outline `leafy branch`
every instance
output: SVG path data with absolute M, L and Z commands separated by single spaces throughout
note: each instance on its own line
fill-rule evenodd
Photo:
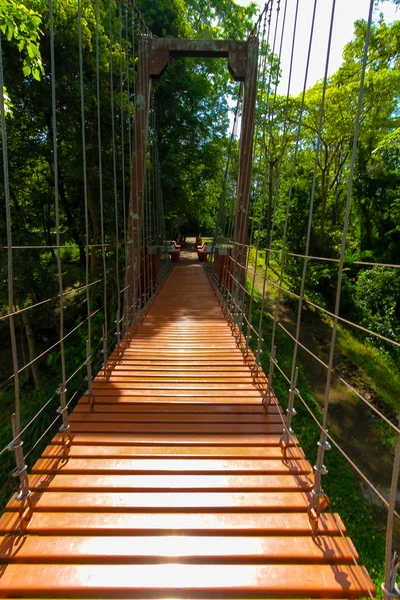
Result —
M 28 8 L 24 5 L 11 0 L 0 0 L 0 31 L 10 43 L 13 40 L 17 43 L 19 51 L 24 54 L 23 65 L 23 72 L 26 77 L 32 75 L 37 81 L 44 73 L 39 44 L 39 40 L 42 33 L 40 26 L 42 22 L 41 16 L 36 12 Z

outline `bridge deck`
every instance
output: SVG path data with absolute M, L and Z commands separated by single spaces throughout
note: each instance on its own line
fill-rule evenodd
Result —
M 261 393 L 253 381 L 200 264 L 174 268 L 121 360 L 116 354 L 110 358 L 115 365 L 109 378 L 101 372 L 94 381 L 95 404 L 92 412 L 84 395 L 70 416 L 73 444 L 66 453 L 57 434 L 35 465 L 29 479 L 35 509 L 24 536 L 19 536 L 18 502 L 12 498 L 0 522 L 0 597 L 129 598 L 192 598 L 309 597 L 344 598 L 366 596 L 374 589 L 365 569 L 355 565 L 358 555 L 338 515 L 325 514 L 321 518 L 321 536 L 312 539 L 306 510 L 312 481 L 311 467 L 298 447 L 291 447 L 289 460 L 283 462 L 278 444 L 282 426 L 279 406 L 274 405 L 267 415 L 261 405 Z

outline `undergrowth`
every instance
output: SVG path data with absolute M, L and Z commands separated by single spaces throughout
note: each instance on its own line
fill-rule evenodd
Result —
M 60 417 L 56 420 L 60 399 L 56 391 L 61 380 L 60 353 L 58 347 L 45 358 L 46 365 L 42 367 L 42 375 L 45 382 L 41 390 L 35 390 L 31 382 L 25 377 L 20 379 L 20 401 L 21 429 L 27 428 L 22 435 L 24 456 L 29 472 L 53 436 L 58 430 L 61 424 Z M 19 482 L 18 478 L 14 478 L 10 475 L 15 467 L 14 453 L 7 450 L 0 456 L 0 480 L 2 484 L 0 488 L 0 515 L 11 495 L 17 489 Z M 3 422 L 0 431 L 0 452 L 12 441 L 11 414 L 14 410 L 15 399 L 13 381 L 7 387 L 0 391 L 0 406 L 3 418 Z M 65 351 L 65 357 L 68 375 L 74 373 L 86 358 L 86 335 L 80 332 L 71 337 L 70 344 Z M 82 367 L 67 385 L 67 402 L 71 402 L 67 410 L 71 412 L 86 389 L 87 383 L 85 379 L 86 369 Z M 103 359 L 100 347 L 92 348 L 92 374 L 99 372 Z M 101 323 L 100 317 L 95 316 L 92 320 L 92 331 L 100 337 Z
M 374 526 L 372 514 L 361 497 L 353 471 L 339 451 L 334 448 L 325 454 L 324 463 L 328 470 L 328 475 L 323 478 L 323 487 L 330 500 L 330 511 L 339 513 L 345 524 L 347 533 L 352 540 L 360 556 L 359 562 L 366 567 L 377 588 L 377 596 L 381 597 L 381 585 L 384 576 L 385 540 L 382 534 Z M 295 406 L 297 413 L 292 422 L 295 432 L 310 464 L 315 464 L 317 452 L 317 443 L 320 437 L 320 430 L 300 400 L 296 397 Z M 277 327 L 276 336 L 277 357 L 281 369 L 290 377 L 293 349 L 292 342 Z M 322 413 L 317 400 L 311 391 L 311 387 L 301 363 L 297 361 L 299 372 L 297 386 L 309 408 L 321 423 Z M 288 384 L 276 368 L 273 389 L 283 409 L 287 408 L 288 394 Z M 269 348 L 271 343 L 272 321 L 264 316 L 262 332 L 265 348 Z M 261 357 L 261 362 L 264 372 L 268 373 L 269 365 L 269 353 L 265 352 Z M 260 312 L 257 308 L 253 313 L 254 322 L 259 322 Z M 256 339 L 251 339 L 250 344 L 253 350 L 256 348 Z
M 339 323 L 337 330 L 337 352 L 350 361 L 358 371 L 359 378 L 364 395 L 369 392 L 374 396 L 371 400 L 375 406 L 383 412 L 396 426 L 400 415 L 399 399 L 400 395 L 400 373 L 392 358 L 383 350 L 368 343 L 368 337 L 359 337 L 350 329 Z M 378 419 L 375 424 L 381 439 L 388 448 L 394 449 L 396 438 L 395 430 L 386 424 L 382 419 Z M 251 247 L 249 257 L 250 263 L 254 268 L 257 254 L 257 273 L 263 275 L 265 271 L 265 250 L 259 250 L 256 254 L 256 249 Z M 314 314 L 315 327 L 322 331 L 332 327 L 333 320 L 329 317 L 311 309 L 308 314 Z M 271 255 L 268 279 L 272 281 L 272 290 L 271 297 L 275 297 L 276 293 L 273 283 L 279 280 L 280 266 L 276 261 L 275 257 Z M 293 300 L 289 295 L 285 297 L 286 306 L 290 305 Z M 282 281 L 282 287 L 287 288 L 291 287 L 288 282 Z
M 342 327 L 338 331 L 337 341 L 339 351 L 347 357 L 353 363 L 363 370 L 366 376 L 368 384 L 391 409 L 397 414 L 399 410 L 400 384 L 400 374 L 392 366 L 389 359 L 377 348 L 370 346 L 359 340 L 346 329 Z

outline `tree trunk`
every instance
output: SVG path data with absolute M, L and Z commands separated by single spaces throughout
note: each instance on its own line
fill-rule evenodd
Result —
M 68 200 L 65 188 L 63 177 L 61 170 L 60 165 L 58 165 L 59 185 L 59 194 L 62 201 L 66 216 L 67 220 L 67 224 L 72 234 L 72 236 L 79 249 L 80 259 L 81 268 L 85 268 L 85 251 L 83 241 L 81 237 L 77 228 L 72 210 Z
M 34 335 L 29 316 L 29 312 L 30 311 L 26 310 L 21 313 L 22 319 L 24 326 L 28 344 L 29 356 L 30 362 L 33 361 L 31 365 L 31 369 L 34 380 L 36 390 L 42 390 L 42 383 L 39 368 L 38 361 L 34 361 L 37 355 Z
M 273 161 L 269 161 L 269 170 L 268 193 L 268 198 L 267 221 L 266 251 L 265 263 L 268 267 L 270 259 L 270 251 L 272 223 L 272 218 L 273 196 L 273 175 L 274 165 Z
M 56 259 L 52 241 L 51 237 L 50 218 L 50 206 L 51 205 L 47 204 L 43 206 L 43 226 L 45 234 L 46 241 L 46 245 L 50 247 L 50 252 L 54 260 Z
M 22 322 L 18 321 L 20 335 L 21 347 L 21 351 L 23 363 L 23 365 L 27 365 L 28 361 L 25 350 L 24 335 L 24 328 L 21 323 Z M 28 382 L 31 380 L 31 374 L 29 370 L 28 369 L 25 373 Z
M 320 230 L 320 249 L 324 249 L 325 231 L 326 214 L 327 206 L 328 187 L 327 182 L 327 173 L 325 169 L 322 170 L 321 187 L 321 207 Z
M 94 207 L 93 200 L 93 191 L 92 184 L 88 182 L 87 187 L 88 209 L 92 224 L 93 234 L 92 245 L 90 249 L 90 264 L 91 274 L 95 273 L 96 269 L 96 252 L 97 248 L 95 247 L 98 243 L 98 228 L 96 212 Z

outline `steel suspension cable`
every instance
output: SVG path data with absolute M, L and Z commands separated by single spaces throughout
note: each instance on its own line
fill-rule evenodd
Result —
M 88 334 L 86 348 L 88 395 L 92 398 L 92 376 L 90 355 L 91 351 L 91 304 L 89 284 L 89 223 L 88 202 L 87 185 L 88 187 L 87 174 L 86 137 L 85 112 L 85 99 L 84 90 L 83 67 L 82 29 L 81 0 L 78 0 L 78 34 L 79 56 L 79 71 L 80 93 L 81 121 L 82 147 L 83 174 L 84 194 L 85 228 L 86 247 L 85 266 L 86 301 L 87 309 Z
M 369 13 L 365 38 L 360 83 L 355 121 L 355 126 L 347 192 L 346 204 L 343 229 L 335 304 L 331 341 L 325 390 L 321 438 L 318 444 L 318 453 L 315 469 L 315 486 L 313 492 L 313 505 L 315 506 L 322 493 L 321 485 L 321 476 L 324 472 L 323 461 L 327 439 L 327 434 L 326 430 L 327 424 L 331 382 L 336 341 L 338 318 L 340 308 L 341 292 L 345 253 L 349 223 L 352 192 L 358 140 L 363 99 L 367 61 L 374 3 L 373 0 L 370 0 Z
M 60 405 L 59 412 L 62 416 L 62 424 L 60 428 L 64 436 L 69 436 L 69 431 L 68 414 L 66 404 L 66 370 L 65 359 L 64 336 L 64 311 L 63 284 L 60 243 L 59 193 L 58 172 L 57 117 L 56 112 L 56 87 L 54 45 L 54 30 L 53 7 L 53 1 L 50 0 L 49 4 L 50 14 L 50 45 L 51 67 L 51 93 L 52 115 L 53 151 L 54 187 L 55 193 L 55 212 L 56 242 L 59 247 L 57 251 L 57 263 L 60 301 L 60 316 L 59 320 L 61 372 L 62 379 L 61 384 L 57 391 L 60 396 Z
M 286 210 L 283 238 L 283 242 L 280 277 L 280 287 L 282 286 L 283 278 L 285 255 L 284 249 L 285 249 L 290 210 L 292 198 L 294 177 L 301 132 L 302 119 L 304 110 L 308 76 L 311 54 L 314 30 L 317 5 L 318 0 L 314 0 L 308 48 L 300 111 L 299 114 L 294 153 L 292 163 L 289 192 Z M 284 446 L 287 445 L 289 433 L 291 433 L 291 420 L 295 412 L 293 407 L 296 390 L 298 371 L 295 360 L 293 360 L 287 412 L 287 420 L 285 430 L 281 439 Z M 276 322 L 278 318 L 278 313 L 281 295 L 281 291 L 279 288 L 276 303 L 272 334 L 272 339 L 271 346 L 275 348 L 275 340 Z M 271 381 L 268 385 L 271 391 Z
M 306 254 L 308 254 L 310 245 L 313 214 L 316 185 L 317 172 L 324 114 L 327 83 L 332 36 L 334 20 L 336 0 L 332 0 L 332 5 L 325 68 L 321 101 L 317 139 L 314 165 L 313 178 L 309 210 L 309 214 L 306 238 Z M 296 325 L 295 340 L 292 359 L 290 382 L 290 390 L 287 413 L 287 420 L 284 435 L 282 439 L 284 443 L 287 443 L 289 433 L 291 432 L 291 418 L 295 414 L 294 405 L 294 400 L 296 392 L 297 372 L 296 362 L 299 343 L 303 302 L 308 263 L 304 260 L 301 282 Z M 315 5 L 314 10 L 313 17 L 315 17 Z
M 120 323 L 119 323 L 121 308 L 119 269 L 119 233 L 118 212 L 117 172 L 116 157 L 115 126 L 114 93 L 113 55 L 113 38 L 112 15 L 112 4 L 111 0 L 109 2 L 109 66 L 110 88 L 111 127 L 112 143 L 113 186 L 114 196 L 115 226 L 115 272 L 117 291 L 117 311 L 116 326 L 117 344 L 119 347 L 120 341 Z M 119 52 L 121 57 L 122 48 L 120 44 Z M 123 130 L 123 120 L 121 120 L 121 130 Z M 123 98 L 121 93 L 121 111 Z M 120 5 L 120 16 L 121 14 L 121 3 Z
M 133 248 L 133 233 L 134 229 L 132 204 L 133 206 L 133 181 L 135 177 L 137 181 L 138 174 L 137 155 L 136 152 L 132 154 L 132 158 L 130 168 L 130 215 L 131 229 L 129 233 L 130 239 L 130 247 Z M 133 306 L 128 309 L 132 311 L 132 316 L 131 323 L 136 320 L 137 304 L 137 300 L 141 293 L 140 282 L 140 277 L 138 282 L 136 278 L 136 270 L 135 272 L 133 261 L 130 261 L 130 268 L 132 271 L 133 293 L 132 297 L 133 299 Z M 131 34 L 132 36 L 132 51 L 133 61 L 135 61 L 135 29 L 136 25 L 135 18 L 135 12 L 132 8 L 132 24 L 131 22 L 132 30 Z M 133 73 L 133 83 L 134 103 L 136 104 L 137 95 L 136 94 L 136 72 L 134 68 Z M 133 114 L 133 121 L 134 127 L 136 127 L 136 108 Z M 139 51 L 139 43 L 137 46 Z
M 247 240 L 248 235 L 247 224 L 249 209 L 243 205 L 244 196 L 243 195 L 244 191 L 238 186 L 237 211 L 237 222 L 238 230 L 235 229 L 235 243 L 233 247 L 233 254 L 238 264 L 235 264 L 234 270 L 238 284 L 236 281 L 233 288 L 233 298 L 239 307 L 238 314 L 242 315 L 245 299 L 242 290 L 245 279 L 245 273 L 241 273 L 241 267 L 245 265 L 247 259 L 246 250 L 242 245 L 242 240 Z M 245 154 L 242 158 L 240 179 L 244 175 L 251 174 L 252 166 L 252 151 Z M 257 72 L 258 62 L 255 69 L 251 68 L 247 76 L 246 84 L 249 90 L 256 89 L 257 81 Z M 254 55 L 257 61 L 259 37 L 252 35 L 248 38 L 249 50 L 249 56 Z M 255 116 L 253 112 L 252 117 L 251 130 L 243 131 L 243 140 L 241 136 L 241 144 L 249 143 L 250 150 L 252 146 L 252 130 Z M 248 110 L 245 103 L 242 108 L 244 112 L 243 117 L 247 115 Z M 238 324 L 240 329 L 241 316 Z M 250 188 L 247 193 L 250 194 Z
M 291 203 L 291 196 L 293 179 L 301 128 L 301 118 L 304 106 L 304 101 L 308 75 L 313 30 L 314 26 L 315 12 L 315 5 L 317 0 L 314 0 L 314 4 L 313 19 L 311 29 L 310 41 L 308 49 L 307 60 L 305 72 L 301 106 L 299 118 L 299 124 L 296 139 L 295 151 L 292 163 L 292 168 L 290 189 L 286 205 L 285 221 L 282 242 L 282 257 L 281 262 L 280 285 L 282 285 L 285 251 L 289 218 L 289 214 Z M 299 0 L 297 0 L 292 41 L 288 86 L 286 99 L 285 120 L 284 132 L 282 137 L 285 137 L 288 120 L 288 108 L 290 93 L 295 44 L 297 29 Z M 278 318 L 278 314 L 280 301 L 280 295 L 278 292 L 275 308 L 274 320 L 272 329 L 271 342 L 271 353 L 275 345 L 276 322 Z M 284 145 L 282 144 L 281 158 L 278 173 L 278 177 L 276 193 L 276 199 L 278 198 L 279 188 L 279 175 L 282 163 L 284 151 Z M 272 382 L 268 382 L 267 396 L 269 393 Z
M 120 56 L 119 64 L 120 78 L 120 116 L 121 138 L 121 166 L 122 188 L 123 227 L 124 237 L 125 267 L 125 271 L 124 286 L 127 282 L 128 250 L 127 243 L 126 195 L 125 164 L 125 136 L 124 123 L 125 119 L 124 112 L 124 94 L 123 79 L 122 56 L 122 34 L 123 26 L 122 9 L 120 4 L 119 14 L 121 19 L 119 34 Z M 129 157 L 130 165 L 132 160 L 131 151 L 130 95 L 129 63 L 128 44 L 128 17 L 129 9 L 127 3 L 125 6 L 125 59 L 127 86 L 128 106 L 128 130 L 129 152 Z M 122 329 L 123 336 L 126 332 L 126 319 L 127 319 L 125 302 L 123 302 Z
M 261 351 L 262 329 L 265 305 L 267 273 L 269 258 L 267 247 L 268 245 L 268 233 L 267 235 L 266 243 L 265 266 L 260 313 L 258 328 L 258 342 L 256 354 L 256 364 L 259 363 Z M 268 115 L 269 131 L 268 150 L 267 154 L 270 155 L 270 148 L 272 136 L 273 118 L 275 112 L 278 84 L 278 76 L 275 83 L 274 97 L 271 109 Z M 281 62 L 284 36 L 286 23 L 287 9 L 287 0 L 285 0 L 284 10 L 278 55 L 277 68 L 279 69 Z M 277 5 L 276 18 L 276 32 L 278 29 L 279 19 L 281 10 L 279 1 Z M 271 217 L 272 208 L 268 203 L 267 224 L 267 233 L 269 226 L 270 219 Z M 270 375 L 269 379 L 272 379 L 272 369 L 273 363 L 271 362 L 269 371 Z M 272 181 L 269 182 L 270 189 L 273 190 L 273 185 Z M 271 169 L 269 173 L 269 178 L 272 178 Z M 272 353 L 275 351 L 272 347 Z M 255 265 L 255 269 L 257 269 L 257 265 Z
M 248 325 L 246 338 L 248 344 L 251 333 L 252 315 L 257 265 L 258 263 L 259 246 L 260 242 L 261 224 L 264 212 L 265 196 L 265 178 L 263 178 L 263 183 L 261 189 L 261 204 L 258 224 L 256 249 L 254 262 L 255 266 L 253 274 L 248 312 Z M 263 123 L 261 131 L 261 138 L 264 139 L 265 137 L 267 123 L 266 114 L 269 109 L 269 100 L 270 96 L 272 75 L 273 69 L 271 64 L 269 73 L 267 93 L 265 103 L 265 111 L 263 117 Z M 261 90 L 261 99 L 264 91 L 267 56 L 269 49 L 269 40 L 271 25 L 271 21 L 273 2 L 270 3 L 268 32 L 266 44 L 265 55 L 263 70 L 263 78 Z M 261 148 L 259 154 L 258 166 L 256 178 L 256 188 L 253 196 L 257 197 L 260 187 L 260 175 L 262 160 Z M 278 21 L 277 19 L 275 29 L 271 56 L 272 58 L 271 62 L 272 64 L 275 51 L 275 47 Z M 248 254 L 250 257 L 251 244 L 248 250 Z
M 127 73 L 127 91 L 128 101 L 127 105 L 128 113 L 128 137 L 129 159 L 129 165 L 132 165 L 132 150 L 131 127 L 131 97 L 130 74 L 129 51 L 129 44 L 132 48 L 132 63 L 134 60 L 134 46 L 135 45 L 131 44 L 129 33 L 129 8 L 130 4 L 129 0 L 127 0 L 126 5 L 125 32 L 126 61 Z M 134 18 L 134 14 L 132 9 L 132 18 Z M 121 76 L 122 78 L 122 71 Z
M 230 162 L 232 157 L 233 142 L 236 131 L 242 85 L 242 82 L 239 87 L 239 92 L 234 114 L 234 118 L 230 137 L 228 147 L 227 160 L 221 186 L 221 191 L 218 214 L 216 224 L 213 241 L 213 243 L 210 260 L 212 260 L 214 254 L 215 246 L 220 238 L 222 243 L 224 242 L 227 211 L 225 205 L 227 198 L 227 184 L 229 173 Z
M 12 437 L 14 438 L 8 448 L 15 453 L 16 468 L 13 474 L 19 478 L 20 493 L 17 498 L 22 501 L 29 497 L 30 493 L 28 483 L 26 468 L 22 449 L 21 430 L 20 389 L 20 385 L 18 371 L 18 357 L 15 330 L 14 316 L 12 314 L 14 311 L 13 267 L 11 213 L 11 204 L 9 178 L 8 145 L 5 112 L 4 83 L 3 60 L 2 48 L 0 34 L 0 109 L 2 138 L 4 185 L 6 216 L 7 246 L 8 303 L 9 321 L 14 380 L 14 401 L 15 411 L 12 416 Z
M 229 176 L 229 168 L 230 168 L 234 142 L 237 137 L 237 132 L 240 110 L 242 99 L 242 84 L 240 84 L 236 107 L 235 108 L 234 117 L 228 150 L 228 155 L 225 173 L 223 183 L 223 187 L 220 200 L 221 215 L 223 212 L 222 239 L 227 241 L 232 238 L 234 208 L 236 196 L 236 186 L 237 178 L 235 182 L 234 194 L 228 196 L 228 202 L 224 210 L 224 206 L 227 200 L 227 184 Z M 232 249 L 227 246 L 225 263 L 225 267 L 222 276 L 222 288 L 224 299 L 224 303 L 228 301 L 230 276 L 229 274 L 231 270 L 232 266 L 231 260 L 232 256 Z
M 96 59 L 96 89 L 97 111 L 98 164 L 99 170 L 99 190 L 100 212 L 101 234 L 101 242 L 104 244 L 105 237 L 104 232 L 104 213 L 103 190 L 102 150 L 101 121 L 100 76 L 99 47 L 99 7 L 98 0 L 95 0 L 95 14 L 96 30 L 95 37 Z M 103 245 L 102 249 L 103 277 L 103 300 L 104 312 L 103 335 L 104 346 L 103 347 L 103 361 L 105 367 L 108 363 L 108 347 L 107 343 L 108 337 L 107 295 L 107 273 L 105 249 Z
M 274 215 L 278 199 L 280 184 L 280 177 L 283 160 L 285 146 L 284 141 L 288 125 L 288 112 L 293 66 L 295 42 L 296 40 L 299 6 L 299 0 L 297 0 L 294 20 L 291 49 L 287 91 L 285 105 L 285 109 L 284 124 L 282 136 L 282 146 L 279 159 L 277 182 L 276 181 Z M 271 357 L 265 399 L 270 399 L 271 397 L 273 371 L 276 351 L 275 344 L 275 338 L 280 300 L 280 296 L 278 292 L 275 306 L 274 317 L 272 328 L 270 357 Z M 285 220 L 282 242 L 281 278 L 283 272 L 288 223 L 291 200 L 291 191 L 287 198 Z M 304 79 L 302 99 L 301 114 L 304 106 L 304 98 L 307 80 L 312 36 L 310 36 L 310 40 Z M 292 164 L 292 173 L 291 182 L 293 177 L 299 139 L 301 122 L 300 117 L 296 140 L 296 148 Z M 267 260 L 266 260 L 264 280 L 266 279 L 267 269 Z M 262 312 L 260 316 L 260 322 L 262 319 Z M 281 280 L 280 285 L 283 285 Z M 311 32 L 313 29 L 313 22 L 312 27 Z M 263 292 L 263 299 L 265 294 Z

